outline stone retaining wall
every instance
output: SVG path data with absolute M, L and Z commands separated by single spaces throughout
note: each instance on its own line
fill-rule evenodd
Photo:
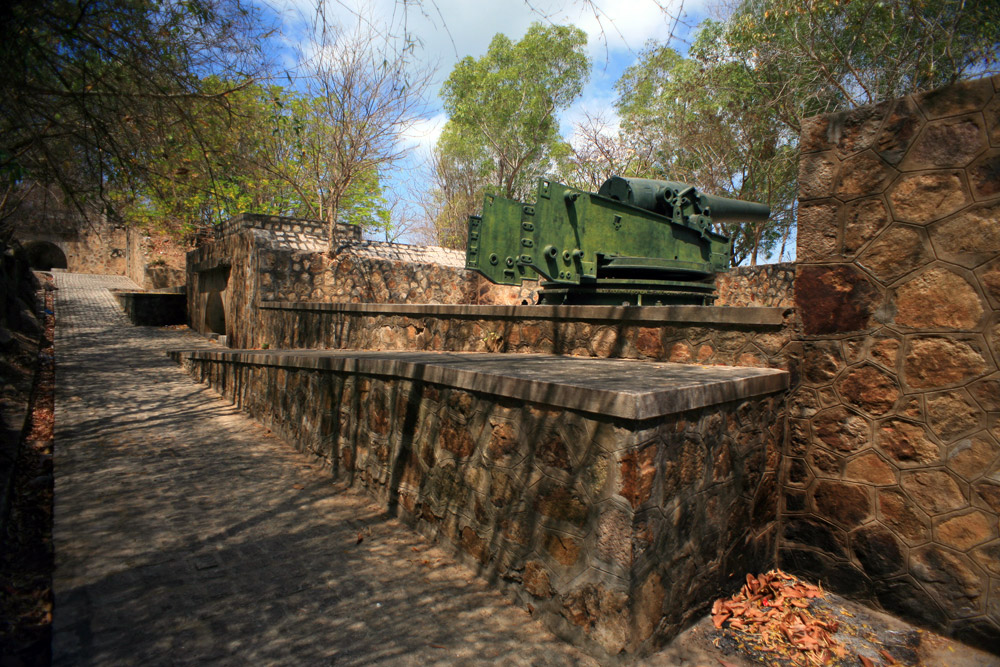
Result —
M 791 432 L 784 472 L 782 566 L 820 579 L 836 590 L 873 601 L 893 612 L 995 652 L 1000 642 L 1000 374 L 1000 80 L 995 76 L 844 113 L 808 119 L 803 126 L 795 301 L 801 328 L 798 349 L 801 383 L 790 402 Z
M 724 273 L 718 274 L 715 279 L 718 296 L 714 305 L 719 306 L 746 307 L 771 307 L 790 308 L 794 306 L 793 291 L 795 272 L 795 263 L 778 263 L 735 267 Z
M 264 303 L 259 308 L 246 347 L 391 350 L 419 350 L 528 353 L 537 352 L 589 357 L 642 359 L 682 363 L 785 368 L 789 365 L 785 352 L 792 336 L 785 323 L 790 311 L 762 308 L 721 308 L 693 306 L 627 307 L 599 306 L 525 306 L 503 307 L 473 306 L 435 307 L 408 307 L 379 304 L 322 304 Z
M 764 571 L 773 565 L 777 512 L 776 476 L 783 433 L 783 396 L 771 380 L 785 382 L 782 373 L 768 375 L 771 389 L 738 400 L 641 419 L 617 417 L 606 407 L 595 413 L 548 402 L 560 393 L 547 385 L 526 401 L 510 379 L 496 384 L 507 389 L 501 395 L 416 379 L 431 377 L 431 370 L 419 367 L 407 377 L 394 377 L 357 359 L 324 370 L 322 354 L 198 352 L 183 355 L 192 372 L 293 444 L 319 457 L 337 477 L 351 481 L 430 536 L 451 544 L 483 575 L 507 587 L 557 632 L 608 662 L 621 656 L 653 652 L 705 612 L 713 599 L 738 587 L 746 571 Z M 651 368 L 645 364 L 552 358 L 568 377 L 602 375 L 593 365 L 622 363 L 632 369 Z M 517 356 L 484 355 L 484 362 L 510 368 Z M 707 395 L 688 380 L 684 400 Z M 687 374 L 713 373 L 727 383 L 725 372 L 695 369 Z M 579 405 L 581 389 L 568 395 Z M 621 403 L 631 411 L 638 400 Z M 574 373 L 572 365 L 591 364 Z M 762 372 L 743 368 L 745 376 Z

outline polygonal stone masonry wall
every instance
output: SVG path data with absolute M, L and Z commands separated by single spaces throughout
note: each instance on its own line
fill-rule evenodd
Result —
M 847 112 L 803 121 L 795 297 L 799 331 L 797 349 L 799 385 L 789 399 L 790 434 L 782 480 L 784 514 L 779 559 L 789 569 L 817 577 L 842 592 L 873 600 L 891 611 L 996 652 L 1000 642 L 1000 372 L 1000 76 L 961 84 Z
M 772 567 L 777 533 L 777 474 L 784 426 L 782 393 L 641 421 L 625 420 L 405 379 L 196 358 L 184 361 L 191 371 L 288 441 L 320 458 L 335 476 L 369 492 L 390 510 L 397 511 L 425 534 L 453 546 L 482 575 L 505 586 L 558 633 L 606 661 L 620 655 L 651 653 L 705 613 L 712 600 L 737 588 L 746 572 Z

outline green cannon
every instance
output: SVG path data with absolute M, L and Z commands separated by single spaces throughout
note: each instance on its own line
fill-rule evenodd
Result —
M 619 177 L 609 178 L 595 194 L 545 179 L 538 180 L 536 201 L 531 204 L 486 194 L 482 215 L 469 217 L 466 265 L 496 284 L 519 285 L 525 279 L 540 279 L 539 304 L 637 305 L 712 304 L 715 298 L 714 275 L 730 267 L 731 239 L 712 230 L 713 221 L 764 221 L 771 215 L 768 206 L 704 194 L 686 183 Z

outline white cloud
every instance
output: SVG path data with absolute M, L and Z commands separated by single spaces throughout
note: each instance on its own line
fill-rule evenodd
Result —
M 430 118 L 421 119 L 408 128 L 402 137 L 403 142 L 421 158 L 429 158 L 433 148 L 441 134 L 447 119 L 445 113 L 440 113 Z

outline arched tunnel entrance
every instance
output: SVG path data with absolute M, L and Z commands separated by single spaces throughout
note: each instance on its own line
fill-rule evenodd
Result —
M 47 271 L 53 269 L 65 269 L 68 267 L 66 255 L 61 248 L 55 244 L 47 241 L 31 241 L 22 243 L 32 269 Z

